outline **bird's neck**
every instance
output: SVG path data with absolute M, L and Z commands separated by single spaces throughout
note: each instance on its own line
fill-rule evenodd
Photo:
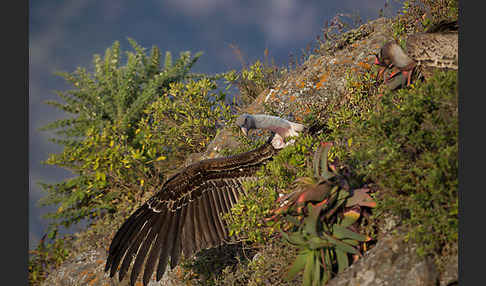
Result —
M 261 129 L 267 129 L 272 126 L 276 123 L 281 120 L 281 118 L 273 116 L 267 115 L 261 116 L 263 115 L 254 115 L 255 119 L 250 122 L 251 125 L 250 128 Z
M 406 68 L 412 65 L 413 65 L 413 61 L 401 48 L 401 47 L 395 44 L 395 45 L 390 46 L 390 53 L 392 56 L 394 60 L 395 65 L 399 68 Z

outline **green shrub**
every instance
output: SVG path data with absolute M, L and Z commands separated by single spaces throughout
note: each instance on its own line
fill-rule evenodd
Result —
M 173 64 L 171 54 L 166 52 L 165 67 L 160 67 L 160 52 L 155 46 L 148 57 L 145 50 L 129 38 L 134 52 L 127 52 L 126 64 L 122 65 L 119 43 L 115 42 L 106 52 L 103 61 L 99 55 L 94 55 L 94 72 L 81 68 L 72 73 L 59 73 L 74 89 L 57 93 L 62 101 L 51 101 L 47 103 L 67 113 L 71 118 L 57 120 L 45 126 L 42 130 L 53 131 L 58 137 L 51 140 L 65 147 L 61 153 L 51 154 L 44 163 L 68 169 L 74 176 L 61 182 L 52 184 L 40 183 L 47 195 L 40 200 L 40 205 L 56 205 L 59 209 L 46 215 L 50 222 L 48 239 L 54 239 L 60 226 L 66 227 L 85 219 L 91 222 L 107 214 L 117 212 L 119 207 L 128 204 L 136 205 L 145 197 L 144 193 L 154 193 L 176 166 L 180 166 L 188 153 L 201 152 L 216 134 L 218 127 L 227 123 L 232 117 L 228 106 L 225 102 L 225 94 L 218 89 L 218 82 L 224 75 L 208 76 L 189 72 L 200 55 L 193 56 L 184 51 Z
M 65 168 L 73 172 L 77 176 L 55 184 L 41 184 L 49 194 L 40 201 L 42 205 L 59 205 L 58 211 L 47 216 L 67 227 L 85 218 L 94 218 L 107 211 L 114 212 L 120 200 L 134 201 L 141 192 L 160 185 L 172 164 L 180 165 L 188 152 L 201 152 L 216 133 L 217 127 L 230 119 L 229 107 L 224 103 L 225 94 L 217 90 L 217 77 L 191 74 L 189 70 L 200 55 L 191 58 L 189 51 L 182 54 L 173 65 L 170 53 L 166 54 L 165 67 L 160 69 L 160 52 L 154 46 L 150 57 L 146 56 L 142 48 L 130 39 L 134 52 L 127 52 L 127 63 L 122 67 L 118 41 L 106 51 L 104 62 L 95 54 L 93 74 L 81 68 L 71 74 L 60 73 L 75 89 L 57 93 L 65 102 L 52 101 L 48 103 L 75 117 L 58 120 L 47 125 L 43 130 L 55 130 L 56 135 L 63 135 L 66 139 L 53 138 L 54 142 L 64 145 L 63 152 L 50 155 L 46 163 Z
M 284 274 L 288 266 L 296 256 L 296 249 L 289 247 L 287 243 L 280 239 L 273 239 L 254 249 L 259 251 L 255 256 L 250 256 L 249 259 L 243 259 L 236 265 L 227 266 L 222 272 L 220 276 L 215 279 L 215 285 L 222 286 L 249 285 L 249 286 L 272 285 L 298 285 L 301 281 L 301 277 L 299 276 L 290 281 L 284 280 Z
M 226 73 L 225 78 L 228 82 L 237 86 L 239 91 L 238 102 L 238 106 L 245 106 L 253 102 L 261 92 L 268 88 L 272 88 L 280 77 L 285 72 L 273 64 L 266 63 L 262 63 L 259 59 L 249 67 L 244 66 L 240 72 L 232 71 Z
M 46 278 L 50 269 L 53 269 L 58 266 L 69 256 L 70 252 L 68 250 L 72 242 L 72 237 L 67 235 L 61 239 L 56 239 L 46 245 L 44 243 L 45 236 L 34 250 L 29 251 L 28 274 L 29 285 L 40 285 Z
M 54 132 L 57 136 L 50 139 L 64 147 L 63 152 L 56 154 L 51 154 L 45 163 L 70 170 L 76 176 L 59 183 L 50 184 L 40 183 L 47 192 L 47 196 L 40 201 L 41 205 L 59 205 L 58 211 L 47 215 L 52 221 L 51 228 L 55 230 L 60 223 L 66 227 L 83 219 L 99 216 L 102 211 L 116 211 L 116 200 L 126 196 L 133 197 L 125 186 L 133 187 L 132 182 L 140 173 L 144 173 L 147 168 L 135 172 L 132 167 L 138 163 L 161 157 L 152 149 L 146 150 L 139 141 L 136 132 L 138 123 L 144 116 L 144 109 L 168 90 L 171 83 L 182 81 L 193 76 L 189 71 L 200 55 L 191 58 L 190 53 L 186 52 L 173 64 L 169 53 L 166 54 L 165 68 L 160 69 L 160 53 L 157 47 L 153 47 L 150 56 L 145 55 L 145 50 L 134 41 L 128 39 L 135 52 L 126 52 L 127 58 L 126 64 L 122 66 L 122 61 L 119 42 L 115 42 L 112 47 L 107 49 L 103 61 L 99 55 L 93 56 L 94 71 L 90 72 L 83 68 L 79 68 L 73 73 L 59 73 L 74 89 L 57 93 L 61 100 L 45 102 L 65 112 L 70 117 L 49 123 L 42 130 Z
M 275 199 L 278 198 L 278 194 L 290 192 L 292 182 L 299 176 L 310 175 L 312 171 L 307 168 L 306 163 L 311 152 L 315 139 L 310 136 L 302 136 L 297 138 L 295 144 L 288 146 L 281 151 L 261 170 L 256 172 L 256 176 L 260 179 L 255 182 L 248 182 L 243 185 L 248 195 L 241 198 L 237 204 L 232 208 L 232 213 L 225 216 L 228 221 L 230 233 L 238 235 L 247 239 L 251 242 L 264 243 L 270 239 L 274 233 L 278 232 L 278 225 L 273 223 L 266 224 L 263 219 L 269 215 L 271 210 L 275 205 Z
M 398 12 L 397 16 L 392 23 L 392 27 L 394 33 L 393 37 L 403 44 L 403 36 L 416 32 L 421 32 L 425 31 L 433 25 L 443 21 L 453 21 L 458 19 L 458 0 L 410 0 L 408 1 L 404 1 L 402 7 Z
M 431 254 L 440 255 L 442 250 L 447 249 L 457 242 L 458 232 L 458 117 L 457 94 L 457 71 L 441 72 L 436 73 L 429 81 L 418 84 L 413 88 L 385 94 L 381 99 L 369 98 L 368 102 L 377 102 L 374 109 L 360 114 L 361 120 L 347 120 L 345 125 L 339 131 L 335 130 L 332 134 L 345 134 L 351 144 L 342 145 L 336 153 L 340 154 L 339 159 L 363 180 L 376 183 L 379 188 L 377 213 L 391 213 L 399 216 L 401 222 L 410 227 L 409 238 L 419 243 L 418 252 L 422 254 Z M 339 116 L 339 112 L 334 115 Z

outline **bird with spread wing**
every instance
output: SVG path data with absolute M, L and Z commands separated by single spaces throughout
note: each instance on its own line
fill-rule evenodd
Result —
M 186 257 L 190 257 L 201 249 L 214 247 L 229 241 L 230 237 L 222 214 L 228 213 L 244 193 L 242 181 L 253 179 L 256 171 L 267 162 L 281 149 L 288 145 L 283 139 L 292 136 L 298 136 L 299 132 L 304 130 L 304 125 L 288 121 L 278 117 L 266 115 L 254 115 L 244 114 L 237 118 L 236 123 L 246 136 L 250 129 L 263 129 L 272 131 L 272 135 L 266 143 L 253 150 L 232 156 L 203 160 L 190 165 L 171 177 L 161 186 L 159 191 L 132 214 L 121 226 L 113 238 L 108 253 L 105 269 L 112 278 L 118 270 L 120 282 L 124 279 L 133 261 L 130 278 L 130 285 L 134 285 L 143 268 L 143 284 L 147 285 L 154 271 L 156 271 L 156 281 L 162 278 L 168 263 L 172 269 L 177 265 L 182 254 Z

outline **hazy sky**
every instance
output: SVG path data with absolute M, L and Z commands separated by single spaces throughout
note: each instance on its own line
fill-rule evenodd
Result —
M 30 188 L 29 193 L 29 248 L 34 247 L 48 224 L 40 218 L 49 208 L 38 208 L 36 201 L 44 195 L 35 182 L 57 182 L 69 176 L 69 172 L 62 169 L 41 164 L 50 153 L 57 153 L 61 151 L 60 147 L 48 141 L 49 133 L 37 131 L 43 125 L 65 115 L 42 102 L 48 99 L 58 99 L 53 91 L 70 89 L 60 77 L 54 75 L 55 70 L 71 72 L 79 66 L 91 69 L 93 54 L 101 54 L 116 41 L 120 41 L 122 51 L 131 50 L 126 37 L 131 37 L 148 50 L 155 44 L 163 52 L 170 51 L 176 59 L 180 51 L 190 50 L 193 54 L 199 51 L 205 52 L 193 68 L 195 72 L 217 73 L 241 67 L 229 44 L 235 44 L 249 60 L 263 59 L 263 53 L 266 47 L 278 66 L 288 65 L 289 53 L 298 54 L 310 43 L 314 43 L 325 21 L 330 19 L 338 13 L 357 13 L 364 21 L 377 18 L 379 9 L 384 7 L 385 0 L 329 0 L 325 1 L 269 0 L 243 1 L 221 0 L 160 0 L 142 1 L 108 0 L 56 1 L 30 1 L 29 14 L 29 173 Z M 395 8 L 387 13 L 389 17 L 400 4 L 392 3 Z

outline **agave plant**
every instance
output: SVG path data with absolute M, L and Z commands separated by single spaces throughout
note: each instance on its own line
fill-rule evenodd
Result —
M 314 177 L 305 177 L 297 179 L 295 183 L 296 187 L 295 191 L 278 199 L 279 207 L 272 211 L 272 216 L 266 220 L 275 220 L 282 219 L 288 222 L 280 231 L 283 237 L 288 243 L 300 249 L 296 258 L 286 275 L 287 281 L 292 279 L 303 269 L 303 285 L 324 285 L 336 273 L 340 273 L 350 265 L 350 257 L 357 259 L 360 255 L 360 245 L 371 239 L 367 236 L 357 233 L 355 225 L 362 214 L 362 207 L 373 207 L 377 205 L 368 194 L 369 189 L 364 188 L 351 190 L 346 178 L 338 173 L 335 167 L 328 164 L 328 153 L 333 143 L 321 143 L 313 158 L 313 165 Z

